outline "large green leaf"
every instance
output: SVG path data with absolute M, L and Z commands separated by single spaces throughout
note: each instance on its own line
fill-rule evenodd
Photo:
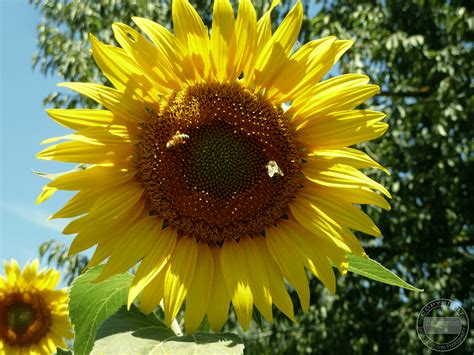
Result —
M 95 344 L 91 354 L 187 354 L 191 353 L 214 354 L 242 354 L 244 347 L 240 338 L 234 334 L 224 333 L 220 334 L 208 333 L 197 333 L 190 336 L 176 336 L 171 329 L 170 329 L 153 315 L 146 316 L 139 312 L 136 307 L 132 306 L 131 310 L 127 311 L 125 307 L 121 309 L 114 315 L 105 321 L 98 330 Z
M 89 354 L 92 348 L 98 327 L 108 318 L 116 312 L 122 305 L 126 304 L 128 293 L 133 277 L 130 273 L 126 273 L 114 276 L 100 283 L 93 283 L 102 270 L 102 265 L 89 270 L 83 275 L 77 278 L 71 289 L 70 296 L 70 317 L 75 330 L 74 350 L 75 354 Z
M 409 284 L 397 276 L 392 272 L 383 266 L 379 263 L 369 258 L 365 257 L 361 257 L 353 255 L 348 255 L 349 263 L 349 271 L 371 279 L 373 280 L 391 285 L 398 286 L 409 290 L 416 291 L 424 291 Z

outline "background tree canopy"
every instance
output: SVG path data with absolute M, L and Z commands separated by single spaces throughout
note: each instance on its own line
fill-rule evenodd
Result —
M 300 38 L 301 42 L 328 35 L 355 40 L 355 44 L 332 73 L 364 72 L 383 89 L 369 104 L 386 113 L 390 129 L 385 136 L 361 147 L 391 171 L 391 177 L 374 171 L 372 175 L 393 193 L 392 210 L 387 212 L 369 208 L 368 213 L 375 219 L 384 236 L 377 241 L 361 235 L 368 254 L 406 280 L 425 290 L 420 294 L 367 280 L 352 274 L 338 278 L 338 295 L 332 296 L 313 278 L 311 282 L 312 306 L 307 314 L 297 313 L 297 323 L 292 323 L 276 310 L 274 325 L 260 321 L 258 315 L 256 325 L 244 335 L 247 352 L 252 354 L 269 353 L 383 353 L 398 354 L 430 352 L 417 337 L 415 323 L 419 311 L 428 301 L 438 298 L 459 299 L 467 313 L 472 313 L 473 288 L 474 212 L 472 196 L 474 192 L 474 167 L 473 44 L 474 30 L 473 1 L 413 1 L 360 1 L 340 0 L 317 2 L 303 0 L 306 16 Z M 43 21 L 38 27 L 38 53 L 34 56 L 33 65 L 46 75 L 55 73 L 67 81 L 106 82 L 96 66 L 89 51 L 88 33 L 92 33 L 106 43 L 115 44 L 110 25 L 116 21 L 132 25 L 131 16 L 146 17 L 171 27 L 170 5 L 167 1 L 119 0 L 29 0 L 43 15 Z M 84 256 L 67 259 L 63 245 L 52 242 L 41 247 L 41 253 L 67 270 L 69 279 L 78 274 L 86 261 Z M 53 93 L 45 99 L 45 105 L 59 107 L 77 107 L 87 103 L 81 97 Z M 212 5 L 211 0 L 197 0 L 192 2 L 209 24 Z M 284 0 L 273 15 L 275 21 L 282 18 L 293 2 Z M 474 339 L 472 335 L 455 352 L 471 354 L 474 350 Z M 269 7 L 268 1 L 256 0 L 255 5 L 259 15 Z M 232 317 L 226 325 L 226 331 L 238 331 Z

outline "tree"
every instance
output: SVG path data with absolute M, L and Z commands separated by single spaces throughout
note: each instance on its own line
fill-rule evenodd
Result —
M 387 113 L 390 130 L 384 137 L 362 147 L 391 170 L 392 176 L 373 173 L 394 194 L 391 212 L 381 212 L 369 207 L 368 212 L 376 221 L 383 233 L 382 241 L 372 240 L 362 236 L 368 254 L 425 291 L 421 293 L 411 293 L 354 276 L 338 277 L 338 295 L 330 296 L 316 280 L 311 282 L 312 306 L 307 314 L 298 313 L 295 325 L 277 311 L 273 325 L 262 323 L 244 336 L 248 353 L 390 353 L 397 354 L 428 352 L 417 336 L 415 324 L 418 312 L 428 301 L 438 298 L 458 299 L 469 313 L 472 308 L 472 288 L 474 213 L 472 203 L 474 172 L 474 121 L 472 79 L 474 75 L 472 42 L 474 35 L 473 3 L 465 1 L 415 0 L 407 1 L 366 1 L 332 0 L 319 5 L 304 0 L 306 13 L 316 14 L 305 19 L 300 41 L 328 35 L 355 40 L 354 46 L 342 59 L 338 72 L 366 72 L 383 90 L 370 104 Z M 106 81 L 100 75 L 88 50 L 88 33 L 92 32 L 107 43 L 115 43 L 109 26 L 115 21 L 130 23 L 131 15 L 147 17 L 170 26 L 170 8 L 166 2 L 107 0 L 98 1 L 32 0 L 32 4 L 42 12 L 43 22 L 38 28 L 38 52 L 33 61 L 45 75 L 55 73 L 69 81 Z M 48 105 L 74 107 L 85 103 L 80 99 L 52 93 L 44 102 Z M 208 21 L 212 12 L 210 1 L 192 1 Z M 471 336 L 457 351 L 473 353 L 474 340 Z M 292 3 L 286 0 L 273 15 L 275 19 L 280 18 Z M 257 1 L 259 14 L 266 8 L 263 1 Z M 230 319 L 226 330 L 235 330 L 235 323 Z

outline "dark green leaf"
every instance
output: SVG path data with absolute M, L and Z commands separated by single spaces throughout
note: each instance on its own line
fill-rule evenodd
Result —
M 349 263 L 349 271 L 376 281 L 384 283 L 391 285 L 402 287 L 409 290 L 416 291 L 424 291 L 409 284 L 401 279 L 392 272 L 386 268 L 376 261 L 369 258 L 356 256 L 354 255 L 348 255 Z

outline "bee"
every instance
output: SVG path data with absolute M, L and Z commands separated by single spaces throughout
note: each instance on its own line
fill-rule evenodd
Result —
M 178 144 L 184 144 L 187 139 L 189 139 L 189 135 L 182 133 L 179 132 L 181 131 L 176 131 L 176 132 L 172 137 L 166 144 L 166 149 L 170 150 L 175 149 Z
M 284 173 L 275 161 L 271 160 L 266 165 L 268 175 L 272 178 L 277 174 L 281 176 L 284 176 Z

